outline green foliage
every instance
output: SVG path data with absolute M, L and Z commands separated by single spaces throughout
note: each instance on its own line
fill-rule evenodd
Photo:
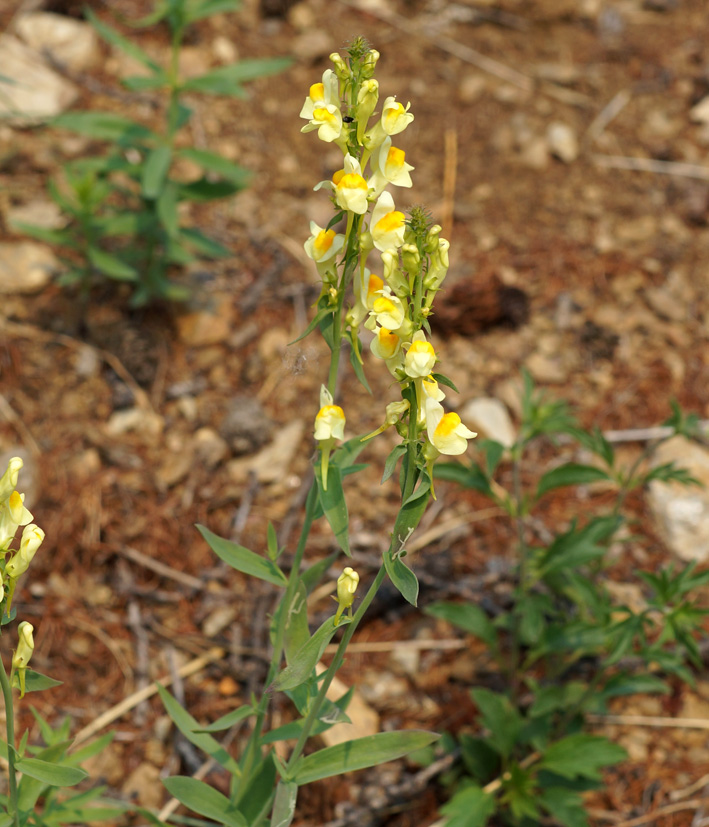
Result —
M 106 112 L 69 112 L 54 119 L 53 125 L 111 145 L 104 154 L 80 159 L 65 166 L 61 180 L 49 183 L 49 194 L 67 218 L 62 229 L 49 230 L 20 222 L 16 229 L 59 248 L 66 269 L 60 283 L 77 286 L 85 300 L 93 283 L 103 280 L 129 283 L 134 307 L 158 300 L 186 300 L 190 291 L 171 278 L 183 266 L 200 257 L 220 258 L 230 251 L 195 228 L 181 225 L 180 204 L 226 198 L 247 186 L 251 176 L 243 167 L 211 151 L 176 145 L 178 135 L 188 124 L 193 112 L 181 102 L 185 93 L 246 97 L 244 83 L 285 69 L 291 61 L 284 58 L 245 60 L 183 81 L 177 73 L 178 57 L 188 26 L 203 18 L 239 7 L 233 0 L 168 0 L 158 3 L 155 11 L 138 25 L 153 25 L 164 19 L 170 29 L 172 53 L 167 66 L 162 67 L 137 45 L 87 10 L 86 16 L 99 35 L 109 44 L 144 66 L 149 75 L 125 78 L 122 83 L 130 91 L 163 93 L 165 121 L 159 132 L 129 118 Z M 186 159 L 201 168 L 201 177 L 189 183 L 172 176 L 176 160 Z
M 667 675 L 692 682 L 691 666 L 702 667 L 697 643 L 708 611 L 697 605 L 697 591 L 709 584 L 709 571 L 697 572 L 694 564 L 636 573 L 645 590 L 645 605 L 639 609 L 616 603 L 603 585 L 602 573 L 608 562 L 608 550 L 626 523 L 620 511 L 628 491 L 656 480 L 697 484 L 686 471 L 671 464 L 652 466 L 649 461 L 656 446 L 652 446 L 629 468 L 618 467 L 613 448 L 597 427 L 588 433 L 578 426 L 566 405 L 536 392 L 528 375 L 524 377 L 521 434 L 506 456 L 497 442 L 478 442 L 479 458 L 469 465 L 450 463 L 436 465 L 436 476 L 475 490 L 502 506 L 516 523 L 519 542 L 511 604 L 491 617 L 482 606 L 440 600 L 425 610 L 485 642 L 508 686 L 503 693 L 479 685 L 471 690 L 477 710 L 475 735 L 464 733 L 457 739 L 461 757 L 450 781 L 454 786 L 450 799 L 441 809 L 448 827 L 484 825 L 494 818 L 516 827 L 552 822 L 572 827 L 587 827 L 588 823 L 581 792 L 603 784 L 603 769 L 624 760 L 624 750 L 609 740 L 585 731 L 585 715 L 605 712 L 610 698 L 639 693 L 668 693 Z M 558 529 L 542 547 L 530 544 L 527 521 L 536 504 L 556 488 L 599 483 L 618 490 L 617 504 L 605 513 L 588 512 L 562 530 Z M 594 463 L 566 462 L 540 474 L 523 489 L 521 467 L 530 443 L 539 438 L 554 439 L 562 436 L 571 437 L 595 457 Z M 695 435 L 697 422 L 673 404 L 673 414 L 668 423 L 678 434 Z M 507 456 L 513 464 L 514 490 L 505 493 L 494 474 Z

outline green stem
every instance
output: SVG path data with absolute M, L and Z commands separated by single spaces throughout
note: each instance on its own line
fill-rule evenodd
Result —
M 519 579 L 515 601 L 515 607 L 519 607 L 523 604 L 528 588 L 528 558 L 529 550 L 526 543 L 524 522 L 522 513 L 523 507 L 523 497 L 521 477 L 521 465 L 522 445 L 521 441 L 512 449 L 513 459 L 513 492 L 515 503 L 515 523 L 516 527 L 519 553 Z M 519 617 L 515 617 L 512 625 L 508 681 L 510 685 L 513 702 L 518 697 L 519 689 L 519 682 L 521 643 L 519 626 L 520 622 Z
M 315 482 L 313 481 L 306 500 L 306 508 L 304 520 L 298 544 L 291 568 L 285 594 L 282 599 L 274 639 L 273 651 L 266 680 L 266 688 L 273 682 L 280 666 L 284 644 L 288 615 L 300 577 L 300 570 L 308 537 L 314 518 L 317 502 Z M 270 697 L 266 690 L 259 703 L 256 721 L 245 750 L 242 766 L 242 772 L 235 804 L 239 802 L 247 790 L 250 776 L 253 771 L 259 749 L 261 737 Z
M 291 771 L 301 754 L 324 702 L 328 690 L 336 673 L 342 664 L 347 647 L 357 627 L 377 592 L 386 575 L 386 569 L 382 565 L 352 620 L 345 628 L 343 636 L 339 644 L 334 657 L 324 676 L 318 693 L 305 720 L 300 736 L 286 765 L 286 771 Z
M 14 820 L 14 827 L 19 827 L 18 797 L 15 762 L 14 708 L 11 684 L 1 658 L 0 659 L 0 683 L 4 700 L 6 715 L 6 730 L 8 749 L 8 771 L 9 793 L 9 811 Z

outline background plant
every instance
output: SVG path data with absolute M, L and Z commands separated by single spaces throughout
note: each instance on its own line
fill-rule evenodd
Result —
M 3 827 L 31 825 L 55 825 L 84 823 L 114 818 L 124 812 L 124 808 L 102 800 L 104 788 L 99 787 L 64 796 L 60 789 L 74 786 L 88 777 L 80 763 L 101 751 L 111 740 L 112 734 L 107 734 L 81 749 L 70 752 L 72 742 L 69 736 L 69 719 L 54 728 L 32 707 L 32 713 L 39 727 L 44 745 L 28 744 L 29 730 L 25 731 L 18 741 L 15 731 L 15 698 L 13 690 L 18 690 L 20 700 L 27 693 L 49 689 L 60 683 L 28 667 L 34 649 L 34 627 L 25 620 L 17 625 L 17 647 L 12 651 L 10 673 L 0 656 L 0 685 L 5 705 L 6 739 L 0 739 L 0 755 L 6 763 L 8 775 L 7 794 L 0 796 L 0 823 Z M 17 610 L 12 604 L 18 582 L 28 569 L 44 538 L 44 532 L 32 522 L 33 516 L 24 505 L 24 495 L 15 490 L 23 460 L 14 456 L 0 481 L 0 625 L 4 631 L 16 618 Z M 19 527 L 24 527 L 18 549 L 11 548 Z
M 440 601 L 426 610 L 484 641 L 498 666 L 500 679 L 493 688 L 478 686 L 470 691 L 478 712 L 474 732 L 447 743 L 460 749 L 459 767 L 448 779 L 455 792 L 442 809 L 448 827 L 477 827 L 497 816 L 514 825 L 545 823 L 550 818 L 569 827 L 581 827 L 588 823 L 581 793 L 602 785 L 602 769 L 623 760 L 626 752 L 611 740 L 588 732 L 587 715 L 607 712 L 610 699 L 636 693 L 669 693 L 668 677 L 692 683 L 692 667 L 702 667 L 697 641 L 707 611 L 697 606 L 697 588 L 709 583 L 709 572 L 696 573 L 694 563 L 678 569 L 672 564 L 657 572 L 637 572 L 638 581 L 645 586 L 645 604 L 640 608 L 616 602 L 603 582 L 611 545 L 631 541 L 623 508 L 628 494 L 654 480 L 698 484 L 686 471 L 671 464 L 653 466 L 649 461 L 659 442 L 650 445 L 629 468 L 619 465 L 612 446 L 599 430 L 582 431 L 563 401 L 555 401 L 536 391 L 525 373 L 520 434 L 508 452 L 512 468 L 512 490 L 505 490 L 496 477 L 506 457 L 504 446 L 492 440 L 479 440 L 480 459 L 467 465 L 449 463 L 436 465 L 436 475 L 480 492 L 504 509 L 516 526 L 516 562 L 512 575 L 513 589 L 508 605 L 497 606 L 494 615 L 479 605 Z M 551 539 L 539 545 L 533 511 L 548 493 L 561 487 L 600 482 L 618 489 L 613 507 L 572 521 L 567 529 L 552 531 Z M 590 463 L 566 462 L 537 477 L 526 464 L 530 447 L 536 440 L 570 436 L 594 459 Z M 697 420 L 675 406 L 668 422 L 674 435 L 697 436 Z
M 440 454 L 462 454 L 473 435 L 455 413 L 443 411 L 444 387 L 453 383 L 433 370 L 439 358 L 427 338 L 430 309 L 448 269 L 448 244 L 422 208 L 413 209 L 409 221 L 396 207 L 388 186 L 411 187 L 410 166 L 392 140 L 412 122 L 414 115 L 391 95 L 379 104 L 379 85 L 373 76 L 379 55 L 361 39 L 354 40 L 346 57 L 331 55 L 333 64 L 311 88 L 301 111 L 305 132 L 317 131 L 320 140 L 337 145 L 343 153 L 343 168 L 315 188 L 330 191 L 335 213 L 326 228 L 311 222 L 311 235 L 304 248 L 315 263 L 322 284 L 314 318 L 303 337 L 318 329 L 331 350 L 327 384 L 322 385 L 313 434 L 318 446 L 301 534 L 287 574 L 274 527 L 269 526 L 266 554 L 262 555 L 218 537 L 201 525 L 199 529 L 217 556 L 237 570 L 267 581 L 282 590 L 271 624 L 272 652 L 263 694 L 208 727 L 201 726 L 165 691 L 160 692 L 169 714 L 184 735 L 222 765 L 231 775 L 228 797 L 195 778 L 177 777 L 164 782 L 171 794 L 192 810 L 222 824 L 255 827 L 268 823 L 285 827 L 293 821 L 299 786 L 393 759 L 434 741 L 436 734 L 411 730 L 379 733 L 303 754 L 310 738 L 345 720 L 351 691 L 334 703 L 325 698 L 351 638 L 386 576 L 412 605 L 417 603 L 418 581 L 404 561 L 406 545 L 433 494 L 432 467 Z M 325 517 L 343 553 L 350 556 L 349 523 L 344 478 L 360 469 L 357 456 L 386 429 L 394 427 L 401 439 L 385 461 L 383 483 L 398 471 L 401 504 L 382 563 L 361 600 L 354 601 L 361 576 L 348 565 L 337 580 L 338 609 L 311 634 L 306 599 L 328 571 L 338 554 L 308 564 L 305 554 L 312 524 Z M 342 354 L 349 349 L 351 367 L 366 389 L 361 328 L 367 329 L 371 352 L 389 370 L 402 397 L 391 402 L 373 398 L 383 422 L 373 433 L 345 440 L 346 412 L 336 401 Z M 274 692 L 284 692 L 295 707 L 295 719 L 282 727 L 268 730 L 270 698 Z M 213 738 L 211 733 L 248 722 L 251 728 L 237 760 Z M 329 641 L 343 630 L 331 665 L 319 676 L 315 668 Z M 292 741 L 285 760 L 279 759 L 272 746 L 277 741 Z
M 18 222 L 16 228 L 66 251 L 63 284 L 78 286 L 85 300 L 94 281 L 108 279 L 128 283 L 132 289 L 132 304 L 137 307 L 158 299 L 183 300 L 189 295 L 187 288 L 172 281 L 171 272 L 199 257 L 231 256 L 230 250 L 195 227 L 184 226 L 178 210 L 182 202 L 202 203 L 230 196 L 247 186 L 250 175 L 244 168 L 214 152 L 187 145 L 182 137 L 193 113 L 184 98 L 197 93 L 246 97 L 244 82 L 282 70 L 291 62 L 286 58 L 251 59 L 220 67 L 197 77 L 182 79 L 179 72 L 180 51 L 190 25 L 213 15 L 238 9 L 239 0 L 165 0 L 157 3 L 154 12 L 134 25 L 141 27 L 164 23 L 170 34 L 170 57 L 166 66 L 161 66 L 136 44 L 86 10 L 87 18 L 104 40 L 147 69 L 147 75 L 128 77 L 121 82 L 130 91 L 162 94 L 163 124 L 159 130 L 111 112 L 71 112 L 55 118 L 52 125 L 111 144 L 106 154 L 79 159 L 67 165 L 62 179 L 50 182 L 48 192 L 67 217 L 65 228 L 49 230 Z M 181 159 L 198 165 L 203 175 L 192 182 L 172 176 L 173 164 Z

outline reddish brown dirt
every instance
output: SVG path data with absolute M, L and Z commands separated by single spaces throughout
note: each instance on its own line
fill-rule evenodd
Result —
M 34 297 L 5 296 L 0 312 L 0 451 L 24 449 L 37 475 L 30 506 L 48 537 L 17 600 L 19 615 L 36 623 L 36 667 L 65 681 L 61 687 L 31 700 L 51 720 L 70 714 L 75 732 L 145 683 L 188 661 L 218 643 L 234 651 L 185 682 L 184 695 L 195 718 L 209 721 L 240 704 L 260 682 L 273 592 L 222 569 L 193 526 L 197 521 L 256 550 L 263 548 L 269 519 L 280 530 L 295 515 L 289 550 L 298 530 L 298 492 L 312 454 L 309 432 L 327 362 L 325 347 L 313 338 L 285 347 L 304 326 L 318 287 L 301 249 L 311 219 L 327 221 L 328 199 L 311 188 L 338 167 L 338 152 L 299 132 L 301 101 L 328 64 L 326 54 L 361 33 L 383 54 L 377 74 L 383 94 L 411 102 L 416 119 L 401 140 L 414 171 L 414 186 L 396 204 L 426 203 L 452 240 L 450 285 L 515 287 L 529 298 L 529 319 L 518 329 L 501 326 L 493 296 L 489 318 L 456 302 L 445 307 L 459 333 L 435 336 L 445 370 L 461 389 L 460 404 L 482 394 L 508 397 L 524 364 L 555 394 L 571 401 L 584 424 L 609 429 L 655 425 L 667 417 L 671 397 L 702 417 L 709 416 L 709 347 L 707 127 L 692 121 L 689 110 L 709 91 L 706 8 L 700 0 L 661 3 L 548 0 L 457 3 L 396 0 L 355 5 L 305 0 L 286 13 L 264 19 L 255 6 L 199 24 L 189 43 L 187 60 L 205 68 L 216 64 L 215 39 L 225 36 L 244 57 L 296 54 L 291 70 L 253 83 L 249 100 L 195 98 L 194 131 L 184 139 L 223 153 L 254 171 L 253 185 L 231 201 L 191 210 L 188 217 L 235 251 L 232 259 L 199 266 L 194 312 L 216 311 L 229 325 L 215 343 L 197 347 L 186 340 L 184 314 L 174 308 L 133 313 L 116 294 L 98 287 L 85 317 L 78 319 L 75 300 L 54 285 Z M 413 670 L 389 654 L 357 653 L 348 659 L 342 679 L 365 682 L 385 725 L 460 730 L 474 713 L 466 690 L 488 662 L 475 642 L 461 651 L 423 651 Z M 702 731 L 606 728 L 630 749 L 630 760 L 610 776 L 608 791 L 590 802 L 601 825 L 663 806 L 709 772 L 709 752 Z M 195 434 L 202 428 L 218 429 L 232 397 L 257 397 L 278 431 L 299 418 L 305 429 L 293 457 L 276 482 L 251 483 L 225 458 L 211 468 L 199 458 Z M 118 793 L 158 807 L 164 798 L 158 775 L 195 771 L 176 754 L 156 697 L 115 721 L 116 742 L 96 769 Z M 44 197 L 44 185 L 68 159 L 101 147 L 50 130 L 1 128 L 0 188 L 3 210 Z M 445 594 L 445 584 L 492 574 L 509 561 L 513 532 L 495 515 L 429 545 L 413 562 L 429 579 L 423 601 Z M 359 568 L 367 579 L 391 524 L 396 491 L 378 488 L 381 459 L 369 451 L 374 468 L 352 482 L 349 504 Z M 114 110 L 152 123 L 160 112 L 149 99 L 119 91 L 120 63 L 104 48 L 104 63 L 75 79 L 82 91 L 77 107 Z M 453 637 L 450 629 L 424 619 L 388 593 L 356 638 L 359 643 Z M 372 773 L 303 790 L 297 824 L 315 827 L 336 817 L 338 802 L 362 802 L 389 778 Z M 367 361 L 372 398 L 349 379 L 342 385 L 351 434 L 374 429 L 394 391 L 378 365 Z M 668 552 L 652 532 L 645 500 L 640 495 L 631 504 L 650 537 L 629 547 L 608 574 L 621 584 L 635 568 L 667 561 Z M 707 717 L 709 684 L 701 680 L 696 694 L 680 687 L 669 699 L 638 699 L 620 711 Z M 114 355 L 145 394 L 137 429 L 120 433 L 106 428 L 115 412 L 132 403 L 104 352 Z M 423 529 L 488 506 L 480 497 L 440 483 L 438 504 Z M 431 825 L 442 791 L 433 783 L 426 792 L 373 824 Z M 608 168 L 609 156 L 685 162 L 704 169 L 704 178 Z M 547 153 L 546 134 L 551 124 L 565 123 L 579 140 L 578 157 L 567 164 Z M 580 508 L 569 495 L 551 498 L 539 515 L 550 526 L 564 525 Z M 165 30 L 152 29 L 131 34 L 160 59 L 167 53 Z M 474 63 L 479 54 L 522 74 L 512 83 Z M 601 129 L 596 118 L 624 90 L 628 103 Z M 308 552 L 318 557 L 334 546 L 328 531 L 317 529 Z M 119 10 L 130 20 L 148 12 L 146 0 L 122 0 Z M 689 825 L 697 807 L 661 818 L 661 825 Z M 131 549 L 170 568 L 165 573 L 137 561 Z M 548 446 L 539 451 L 540 466 L 554 456 Z M 4 221 L 0 240 L 17 239 Z M 20 722 L 36 729 L 25 705 Z M 11 26 L 12 14 L 3 11 L 0 28 Z M 68 4 L 54 3 L 53 9 L 77 14 Z M 443 187 L 446 168 L 456 193 Z

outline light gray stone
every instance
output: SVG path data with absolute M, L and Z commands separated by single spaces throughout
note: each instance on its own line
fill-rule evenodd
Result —
M 461 417 L 466 426 L 478 432 L 480 436 L 496 441 L 508 448 L 516 442 L 516 431 L 506 406 L 498 399 L 486 397 L 482 397 L 473 400 L 465 405 L 461 413 Z
M 20 16 L 15 25 L 15 30 L 18 36 L 31 48 L 43 56 L 47 52 L 54 61 L 72 71 L 77 72 L 86 70 L 96 62 L 99 56 L 98 36 L 92 26 L 87 23 L 62 15 L 45 12 L 34 12 Z
M 579 145 L 577 136 L 571 127 L 564 123 L 560 122 L 555 122 L 550 124 L 547 130 L 547 138 L 549 149 L 553 155 L 565 163 L 571 163 L 576 160 L 579 154 Z
M 651 512 L 670 550 L 682 560 L 704 562 L 709 561 L 709 451 L 702 447 L 681 437 L 676 437 L 659 447 L 654 460 L 657 465 L 673 461 L 678 467 L 685 468 L 694 477 L 704 484 L 704 488 L 693 486 L 688 487 L 676 482 L 652 481 L 649 486 L 648 501 Z
M 2 75 L 10 79 L 2 82 L 0 100 L 0 117 L 15 126 L 27 126 L 42 122 L 59 114 L 71 106 L 78 96 L 79 92 L 78 88 L 49 67 L 38 52 L 30 48 L 13 36 L 3 34 L 0 38 L 0 64 Z
M 60 269 L 59 261 L 49 247 L 40 243 L 27 241 L 14 243 L 0 243 L 0 294 L 32 294 L 41 290 L 49 283 L 53 274 Z

